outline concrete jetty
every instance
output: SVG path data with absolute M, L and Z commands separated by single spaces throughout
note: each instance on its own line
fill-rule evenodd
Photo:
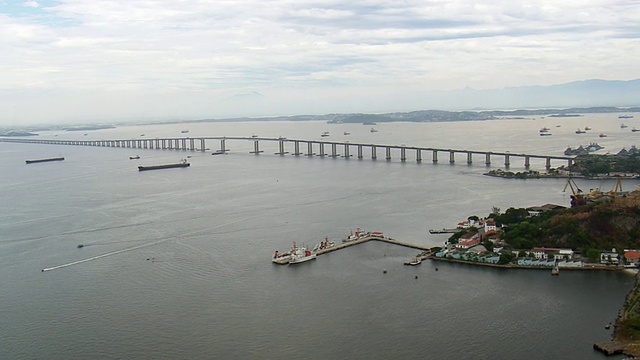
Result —
M 335 251 L 370 241 L 379 241 L 410 248 L 429 252 L 430 248 L 401 241 L 389 237 L 379 236 L 363 236 L 363 237 L 334 246 L 326 249 L 318 250 L 315 255 L 320 255 Z

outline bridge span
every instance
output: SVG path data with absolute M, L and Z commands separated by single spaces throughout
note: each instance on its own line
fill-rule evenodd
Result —
M 359 160 L 368 157 L 374 160 L 378 159 L 378 151 L 388 161 L 392 160 L 394 155 L 404 163 L 410 154 L 416 162 L 423 162 L 423 155 L 431 156 L 431 162 L 438 163 L 442 154 L 450 164 L 456 163 L 456 156 L 463 156 L 467 164 L 473 164 L 474 157 L 481 157 L 487 166 L 491 165 L 494 158 L 502 158 L 506 167 L 510 166 L 512 159 L 517 158 L 522 160 L 525 168 L 529 168 L 532 159 L 540 159 L 545 162 L 545 168 L 550 169 L 553 161 L 560 161 L 568 166 L 572 165 L 574 157 L 540 155 L 520 153 L 469 150 L 463 149 L 451 149 L 428 147 L 327 141 L 262 137 L 226 137 L 189 137 L 133 139 L 71 140 L 19 138 L 0 138 L 0 142 L 86 146 L 145 149 L 196 151 L 209 151 L 208 142 L 215 141 L 219 142 L 219 149 L 212 154 L 225 154 L 230 151 L 227 147 L 227 142 L 232 141 L 252 142 L 252 151 L 248 152 L 257 155 L 264 152 L 260 146 L 266 143 L 273 143 L 277 145 L 276 155 L 313 156 L 338 158 L 336 157 L 350 158 L 356 156 Z

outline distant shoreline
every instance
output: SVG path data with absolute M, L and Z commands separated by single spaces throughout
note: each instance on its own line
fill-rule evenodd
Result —
M 599 176 L 591 177 L 582 175 L 570 174 L 536 174 L 518 173 L 511 175 L 495 173 L 484 173 L 483 175 L 500 178 L 511 179 L 546 179 L 544 178 L 553 179 L 566 179 L 571 178 L 576 179 L 576 178 L 588 180 L 615 180 L 619 178 L 624 179 L 639 179 L 640 177 L 639 175 L 633 176 Z

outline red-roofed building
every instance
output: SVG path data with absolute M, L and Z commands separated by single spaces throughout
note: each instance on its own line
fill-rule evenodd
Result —
M 481 239 L 478 233 L 473 231 L 465 234 L 460 237 L 458 244 L 455 245 L 456 248 L 461 249 L 469 249 L 469 248 L 479 244 L 481 241 Z
M 633 265 L 638 266 L 640 263 L 640 251 L 638 250 L 631 250 L 625 249 L 624 251 L 624 255 L 625 263 L 628 265 Z

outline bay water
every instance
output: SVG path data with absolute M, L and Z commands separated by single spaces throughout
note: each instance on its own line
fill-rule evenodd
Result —
M 452 165 L 444 152 L 435 165 L 427 152 L 419 164 L 410 152 L 404 163 L 396 153 L 389 162 L 378 149 L 378 160 L 276 155 L 277 143 L 260 143 L 264 153 L 253 156 L 251 141 L 227 141 L 228 155 L 210 156 L 220 145 L 210 139 L 207 152 L 7 143 L 0 142 L 0 309 L 0 359 L 240 359 L 388 359 L 418 357 L 433 359 L 597 359 L 605 357 L 592 349 L 592 343 L 610 339 L 611 331 L 603 327 L 614 320 L 635 277 L 625 272 L 566 271 L 554 278 L 545 270 L 509 270 L 427 261 L 413 268 L 402 264 L 419 251 L 374 241 L 320 256 L 314 261 L 294 266 L 276 266 L 270 260 L 275 250 L 286 250 L 294 242 L 312 246 L 327 237 L 336 243 L 358 228 L 381 232 L 396 239 L 425 246 L 440 246 L 448 236 L 428 233 L 431 228 L 451 227 L 471 215 L 485 216 L 494 208 L 525 207 L 550 203 L 569 206 L 569 194 L 563 191 L 566 179 L 517 180 L 493 178 L 482 174 L 504 166 L 498 156 L 488 168 L 481 157 L 468 164 L 462 154 Z M 331 124 L 324 122 L 240 122 L 127 125 L 92 131 L 45 131 L 37 137 L 51 139 L 133 139 L 163 137 L 240 136 L 288 137 L 292 139 L 323 140 L 551 155 L 561 155 L 566 147 L 598 142 L 612 153 L 637 143 L 636 134 L 621 126 L 616 114 L 602 114 L 571 118 L 537 118 L 435 123 Z M 190 168 L 139 172 L 136 166 L 176 162 L 189 156 Z M 581 188 L 613 188 L 613 181 L 577 180 Z M 24 160 L 64 155 L 63 161 L 25 165 Z M 511 158 L 511 171 L 524 171 L 523 159 Z M 638 180 L 624 180 L 624 190 L 634 190 Z M 554 136 L 538 136 L 538 129 L 550 127 Z M 532 170 L 544 170 L 544 161 L 532 160 Z M 593 127 L 587 134 L 575 134 L 575 128 Z M 50 271 L 40 270 L 80 262 Z M 625 119 L 630 129 L 636 120 Z

